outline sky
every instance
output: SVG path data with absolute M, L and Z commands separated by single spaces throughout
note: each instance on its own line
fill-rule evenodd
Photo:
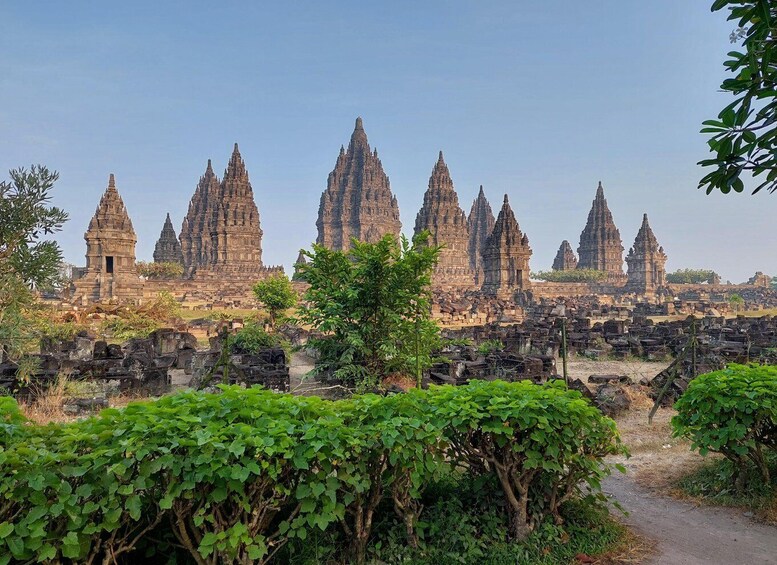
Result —
M 58 238 L 68 262 L 84 265 L 84 233 L 112 172 L 138 234 L 137 259 L 149 261 L 168 211 L 177 232 L 208 157 L 221 174 L 237 141 L 247 166 L 262 220 L 264 264 L 292 266 L 298 251 L 315 240 L 318 202 L 342 144 L 347 145 L 356 117 L 361 115 L 371 146 L 376 147 L 399 203 L 404 232 L 410 234 L 439 151 L 443 151 L 463 209 L 468 213 L 481 183 L 496 215 L 506 193 L 533 250 L 531 270 L 549 270 L 561 241 L 567 238 L 575 249 L 600 180 L 627 252 L 646 213 L 669 258 L 666 269 L 711 268 L 734 282 L 743 282 L 757 270 L 777 275 L 775 214 L 776 194 L 707 195 L 696 187 L 704 171 L 696 163 L 708 156 L 705 136 L 698 134 L 702 120 L 713 118 L 730 100 L 719 89 L 732 26 L 723 12 L 710 13 L 711 0 L 577 0 L 318 2 L 104 2 L 3 0 L 0 11 L 0 179 L 9 169 L 40 163 L 60 172 L 53 200 L 71 216 Z

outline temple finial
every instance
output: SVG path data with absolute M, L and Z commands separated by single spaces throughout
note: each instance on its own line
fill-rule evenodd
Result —
M 109 181 L 108 186 L 109 190 L 111 188 L 115 189 L 115 178 L 113 173 L 112 172 L 109 176 Z
M 361 117 L 357 117 L 355 123 L 355 130 L 362 130 L 363 128 L 363 122 Z

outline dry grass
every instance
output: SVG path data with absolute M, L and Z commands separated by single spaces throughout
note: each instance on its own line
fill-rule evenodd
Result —
M 624 531 L 621 540 L 615 548 L 603 554 L 598 555 L 590 562 L 596 565 L 620 565 L 645 563 L 648 558 L 656 553 L 656 542 L 645 537 L 639 535 L 630 527 L 624 526 Z
M 67 395 L 67 388 L 70 377 L 69 373 L 61 372 L 51 386 L 45 388 L 36 384 L 32 386 L 32 400 L 28 403 L 21 404 L 20 408 L 27 419 L 38 424 L 45 424 L 51 422 L 63 422 L 70 421 L 74 418 L 63 410 L 63 405 Z
M 633 386 L 626 389 L 632 401 L 632 409 L 615 419 L 623 441 L 631 451 L 631 457 L 618 461 L 625 465 L 638 484 L 665 494 L 674 494 L 676 481 L 682 476 L 693 471 L 705 460 L 696 453 L 690 451 L 690 442 L 672 437 L 670 419 L 676 412 L 671 408 L 659 408 L 655 415 L 652 423 L 648 423 L 648 415 L 654 403 L 647 395 L 645 388 Z

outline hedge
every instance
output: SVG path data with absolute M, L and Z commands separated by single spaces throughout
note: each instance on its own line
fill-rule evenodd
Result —
M 725 369 L 698 376 L 690 384 L 686 391 L 675 404 L 678 414 L 672 418 L 673 434 L 677 437 L 684 437 L 691 440 L 693 449 L 705 455 L 709 452 L 721 453 L 733 463 L 737 471 L 734 478 L 738 484 L 747 465 L 751 463 L 758 469 L 765 484 L 769 484 L 770 474 L 765 455 L 766 450 L 777 449 L 777 366 L 764 366 L 731 364 Z
M 581 480 L 596 492 L 600 478 L 610 470 L 601 457 L 622 450 L 613 424 L 578 394 L 559 385 L 540 386 L 526 383 L 473 382 L 463 387 L 440 387 L 391 396 L 366 395 L 335 402 L 273 393 L 259 388 L 221 387 L 220 393 L 184 392 L 151 402 L 137 402 L 75 423 L 37 426 L 23 421 L 14 402 L 0 398 L 0 562 L 70 559 L 80 562 L 113 562 L 141 549 L 162 551 L 160 538 L 183 548 L 195 563 L 266 563 L 291 538 L 305 539 L 312 529 L 324 530 L 339 523 L 350 541 L 352 560 L 363 562 L 375 515 L 391 507 L 404 522 L 409 544 L 415 543 L 415 525 L 422 510 L 420 493 L 446 469 L 455 464 L 472 473 L 494 473 L 500 480 L 509 510 L 512 538 L 521 539 L 548 516 L 560 521 L 559 504 L 580 495 Z

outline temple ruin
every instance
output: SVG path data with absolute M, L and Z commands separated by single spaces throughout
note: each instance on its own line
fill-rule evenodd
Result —
M 397 200 L 391 191 L 388 177 L 384 171 L 376 150 L 371 151 L 361 118 L 357 118 L 347 151 L 342 146 L 333 171 L 329 175 L 326 189 L 321 196 L 317 225 L 318 232 L 317 243 L 334 250 L 349 249 L 351 237 L 361 241 L 376 242 L 388 233 L 399 237 L 401 225 Z
M 599 182 L 595 197 L 584 229 L 581 234 L 578 250 L 578 269 L 589 269 L 607 272 L 609 281 L 614 283 L 625 282 L 626 277 L 623 272 L 623 247 L 619 231 L 615 225 L 612 214 L 608 207 L 601 182 Z
M 494 229 L 486 242 L 483 254 L 483 263 L 484 279 L 482 290 L 485 294 L 506 298 L 512 297 L 515 292 L 527 289 L 531 286 L 530 279 L 529 259 L 532 253 L 527 235 L 521 232 L 517 221 L 508 201 L 509 196 L 505 195 L 503 205 L 495 223 Z
M 86 243 L 86 266 L 79 270 L 79 275 L 74 282 L 73 302 L 83 304 L 111 300 L 135 300 L 142 296 L 144 283 L 137 275 L 135 249 L 137 239 L 132 223 L 122 199 L 115 185 L 115 175 L 110 174 L 107 188 L 100 200 L 99 204 L 84 236 Z
M 495 224 L 495 218 L 490 205 L 484 193 L 483 187 L 481 184 L 478 195 L 473 202 L 467 222 L 469 233 L 469 244 L 468 248 L 470 260 L 470 268 L 473 272 L 475 285 L 480 286 L 483 281 L 483 252 L 485 248 L 486 241 L 492 232 Z
M 429 245 L 443 246 L 432 278 L 433 287 L 444 287 L 472 288 L 474 284 L 474 275 L 470 267 L 468 226 L 466 215 L 459 205 L 458 198 L 441 150 L 438 159 L 433 169 L 424 198 L 423 205 L 417 215 L 415 225 L 415 235 L 427 229 L 430 234 Z
M 576 257 L 568 240 L 563 240 L 560 246 L 552 266 L 552 270 L 557 271 L 566 271 L 577 269 L 578 261 Z
M 644 213 L 642 223 L 633 245 L 630 249 L 626 258 L 628 273 L 628 279 L 625 290 L 639 294 L 653 293 L 666 286 L 665 264 L 668 259 L 662 247 L 660 247 L 648 221 L 648 216 Z
M 181 246 L 172 224 L 169 213 L 168 213 L 159 239 L 156 243 L 153 255 L 154 262 L 159 263 L 177 263 L 183 266 L 184 262 Z

